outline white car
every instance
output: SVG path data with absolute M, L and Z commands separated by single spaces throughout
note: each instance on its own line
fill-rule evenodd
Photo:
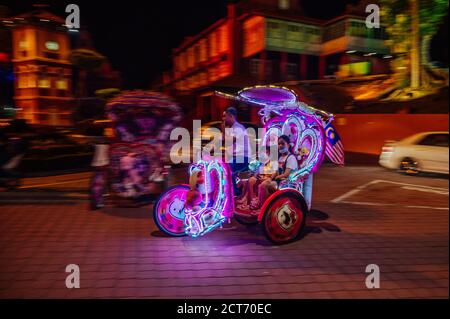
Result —
M 383 146 L 379 161 L 381 166 L 391 169 L 398 169 L 405 173 L 412 174 L 416 174 L 420 172 L 427 172 L 449 174 L 449 132 L 425 132 L 413 135 L 397 142 L 389 142 Z

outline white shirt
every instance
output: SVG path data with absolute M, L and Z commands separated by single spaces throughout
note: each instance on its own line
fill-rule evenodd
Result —
M 243 158 L 245 157 L 250 158 L 251 154 L 250 144 L 249 139 L 246 128 L 241 124 L 236 121 L 231 128 L 226 128 L 225 130 L 226 140 L 225 144 L 227 148 L 226 152 L 228 156 L 233 156 L 236 163 L 238 158 L 240 157 Z M 228 145 L 227 139 L 232 139 L 232 145 Z
M 91 164 L 91 166 L 96 167 L 105 166 L 109 164 L 109 145 L 105 144 L 96 144 L 95 147 L 95 151 L 93 160 Z
M 289 154 L 285 155 L 282 155 L 279 159 L 279 166 L 280 168 L 285 161 L 285 169 L 290 169 L 293 171 L 298 169 L 298 163 L 295 155 L 287 153 Z M 288 156 L 287 160 L 286 157 L 286 156 Z

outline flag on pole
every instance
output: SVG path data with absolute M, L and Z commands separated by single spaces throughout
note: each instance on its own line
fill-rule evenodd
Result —
M 325 131 L 327 139 L 326 145 L 325 152 L 329 159 L 334 163 L 340 165 L 344 165 L 344 148 L 340 137 L 337 132 L 331 123 L 326 124 Z

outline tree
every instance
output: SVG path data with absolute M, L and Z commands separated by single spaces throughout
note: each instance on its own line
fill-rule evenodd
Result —
M 412 33 L 411 38 L 411 64 L 410 62 L 411 70 L 411 79 L 410 84 L 411 88 L 416 89 L 420 86 L 420 54 L 419 50 L 420 44 L 419 21 L 419 17 L 418 0 L 410 0 L 411 24 L 411 29 Z
M 73 65 L 79 69 L 79 77 L 77 89 L 77 97 L 83 97 L 87 96 L 86 82 L 88 73 L 93 71 L 99 68 L 104 62 L 106 58 L 97 52 L 93 50 L 85 49 L 74 49 L 70 54 L 69 59 Z
M 438 30 L 440 24 L 445 16 L 448 12 L 448 8 L 449 4 L 448 0 L 420 0 L 419 3 L 419 14 L 421 42 L 421 47 L 422 65 L 429 65 L 430 61 L 430 46 L 431 40 Z
M 395 56 L 393 63 L 394 71 L 401 86 L 407 86 L 412 84 L 407 77 L 410 72 L 415 59 L 420 59 L 420 63 L 423 69 L 429 66 L 430 60 L 430 43 L 432 38 L 436 33 L 443 18 L 447 14 L 448 8 L 448 0 L 380 0 L 382 20 L 387 26 L 386 28 L 389 38 L 386 42 Z M 413 36 L 413 21 L 418 19 L 418 31 L 420 38 L 420 48 L 414 47 Z M 412 11 L 417 5 L 418 15 L 414 15 Z M 411 56 L 408 53 L 412 51 L 416 53 Z M 426 78 L 422 75 L 422 81 Z M 418 74 L 412 75 L 417 78 Z
M 401 87 L 409 86 L 408 71 L 409 67 L 409 57 L 408 53 L 411 45 L 410 28 L 411 21 L 410 16 L 404 11 L 408 4 L 408 0 L 380 0 L 381 18 L 382 23 L 386 25 L 386 32 L 388 36 L 386 43 L 394 57 L 391 63 L 391 68 L 393 69 L 397 84 Z

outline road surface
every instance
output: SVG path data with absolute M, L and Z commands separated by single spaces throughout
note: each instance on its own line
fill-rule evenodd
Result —
M 342 168 L 324 165 L 315 177 L 314 184 L 313 209 L 309 217 L 303 238 L 289 245 L 273 246 L 264 237 L 258 226 L 248 227 L 232 222 L 231 227 L 215 231 L 201 238 L 169 238 L 158 231 L 152 219 L 151 205 L 138 208 L 121 208 L 109 206 L 100 211 L 92 212 L 87 209 L 87 189 L 89 172 L 25 180 L 21 190 L 0 193 L 0 298 L 292 298 L 448 298 L 448 177 L 424 176 L 405 176 L 374 166 L 351 166 Z M 66 267 L 69 263 L 80 266 L 81 276 L 80 289 L 66 289 Z M 370 289 L 366 288 L 366 266 L 374 264 L 380 268 L 380 288 Z M 174 170 L 172 183 L 185 178 L 186 170 Z

